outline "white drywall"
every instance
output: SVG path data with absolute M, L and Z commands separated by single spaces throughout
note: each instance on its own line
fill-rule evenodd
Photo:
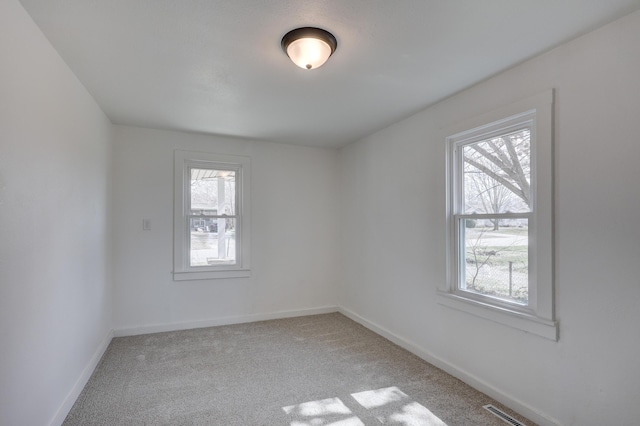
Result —
M 640 369 L 637 365 L 640 357 L 640 268 L 640 146 L 638 127 L 640 112 L 640 13 L 635 13 L 464 91 L 378 133 L 345 147 L 341 152 L 342 220 L 342 281 L 338 302 L 348 311 L 395 336 L 424 355 L 444 361 L 447 366 L 541 423 L 569 425 L 636 425 L 640 416 Z M 445 142 L 442 128 L 552 88 L 556 88 L 555 134 L 555 272 L 557 315 L 560 325 L 560 341 L 554 342 L 438 305 L 435 289 L 445 278 Z
M 0 222 L 0 424 L 34 426 L 61 423 L 105 345 L 111 332 L 110 237 L 110 166 L 112 125 L 24 10 L 18 0 L 2 0 L 0 4 Z
M 335 285 L 337 278 L 339 216 L 337 203 L 338 173 L 337 150 L 313 148 L 221 137 L 120 126 L 116 126 L 114 154 L 114 249 L 115 323 L 119 334 L 128 334 L 140 331 L 173 329 L 210 325 L 269 317 L 273 314 L 335 306 Z M 251 158 L 252 178 L 251 186 L 252 228 L 251 278 L 184 281 L 173 281 L 171 272 L 173 261 L 173 157 L 175 149 L 247 156 Z M 142 219 L 150 219 L 151 231 L 142 231 Z
M 60 423 L 108 341 L 112 324 L 112 291 L 115 328 L 121 330 L 158 330 L 327 311 L 338 302 L 353 316 L 426 357 L 433 358 L 542 423 L 570 425 L 633 424 L 639 416 L 640 370 L 636 366 L 640 353 L 640 273 L 640 228 L 637 223 L 640 209 L 640 149 L 635 122 L 640 115 L 640 14 L 636 13 L 497 76 L 348 147 L 341 152 L 211 136 L 116 126 L 114 160 L 111 165 L 111 124 L 16 0 L 0 1 L 0 259 L 0 424 L 40 425 Z M 556 290 L 560 340 L 553 342 L 437 305 L 434 291 L 444 277 L 444 127 L 551 88 L 556 88 Z M 173 149 L 182 149 L 251 156 L 253 172 L 252 278 L 174 282 L 172 276 Z M 114 234 L 114 289 L 111 285 L 110 240 Z M 111 181 L 114 187 L 114 227 L 110 226 Z M 151 231 L 142 231 L 142 218 L 151 220 Z

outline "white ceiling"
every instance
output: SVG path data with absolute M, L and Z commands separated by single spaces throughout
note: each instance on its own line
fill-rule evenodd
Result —
M 361 138 L 473 84 L 559 44 L 640 8 L 639 0 L 255 0 L 21 0 L 25 8 L 114 123 L 246 137 L 298 144 L 333 147 Z M 331 31 L 339 41 L 337 51 L 322 68 L 308 71 L 296 67 L 281 50 L 280 41 L 285 32 L 300 26 L 317 26 Z

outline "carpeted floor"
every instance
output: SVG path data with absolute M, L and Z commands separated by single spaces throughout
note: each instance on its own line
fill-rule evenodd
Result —
M 65 420 L 64 425 L 209 425 L 233 426 L 274 425 L 306 426 L 413 425 L 488 425 L 505 426 L 505 422 L 484 410 L 482 406 L 490 403 L 505 409 L 488 397 L 338 313 L 120 338 L 113 339 L 102 360 Z M 508 410 L 504 410 L 529 426 L 534 424 Z

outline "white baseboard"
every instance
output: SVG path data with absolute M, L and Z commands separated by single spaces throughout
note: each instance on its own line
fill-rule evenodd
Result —
M 430 352 L 406 339 L 378 325 L 343 307 L 339 307 L 338 311 L 349 318 L 359 323 L 374 332 L 382 336 L 419 357 L 494 399 L 538 424 L 542 426 L 561 426 L 558 421 L 536 410 L 527 404 L 510 396 L 474 375 L 434 355 Z
M 50 426 L 60 426 L 63 422 L 90 378 L 114 336 L 114 331 L 110 329 L 94 353 L 89 362 L 67 396 L 50 423 Z
M 294 317 L 338 312 L 338 307 L 334 306 L 325 306 L 327 307 L 312 308 L 299 310 L 281 311 L 266 313 L 227 317 L 205 320 L 140 326 L 116 329 L 114 332 L 114 337 L 120 337 L 154 333 L 190 329 L 201 328 L 225 325 L 245 323 Z

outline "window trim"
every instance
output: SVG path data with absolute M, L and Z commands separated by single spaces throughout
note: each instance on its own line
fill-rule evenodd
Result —
M 553 271 L 553 98 L 553 89 L 449 127 L 445 129 L 447 147 L 446 152 L 446 281 L 438 286 L 438 302 L 443 305 L 556 341 L 558 340 L 558 323 L 555 319 Z M 529 253 L 530 265 L 529 306 L 523 307 L 486 296 L 477 297 L 469 292 L 457 290 L 457 268 L 456 253 L 458 242 L 458 235 L 454 197 L 457 193 L 453 188 L 456 172 L 453 145 L 482 136 L 489 137 L 493 134 L 500 134 L 527 121 L 527 117 L 531 117 L 532 150 L 531 155 L 531 173 L 532 211 L 529 226 Z M 535 264 L 531 265 L 532 258 Z
M 251 174 L 249 157 L 177 150 L 174 153 L 174 260 L 173 277 L 174 281 L 209 279 L 242 278 L 251 276 L 250 267 L 250 188 Z M 189 228 L 188 221 L 191 216 L 188 211 L 190 190 L 187 185 L 190 181 L 190 170 L 194 167 L 198 167 L 236 171 L 236 262 L 233 266 L 226 264 L 194 267 L 190 265 L 190 253 Z

